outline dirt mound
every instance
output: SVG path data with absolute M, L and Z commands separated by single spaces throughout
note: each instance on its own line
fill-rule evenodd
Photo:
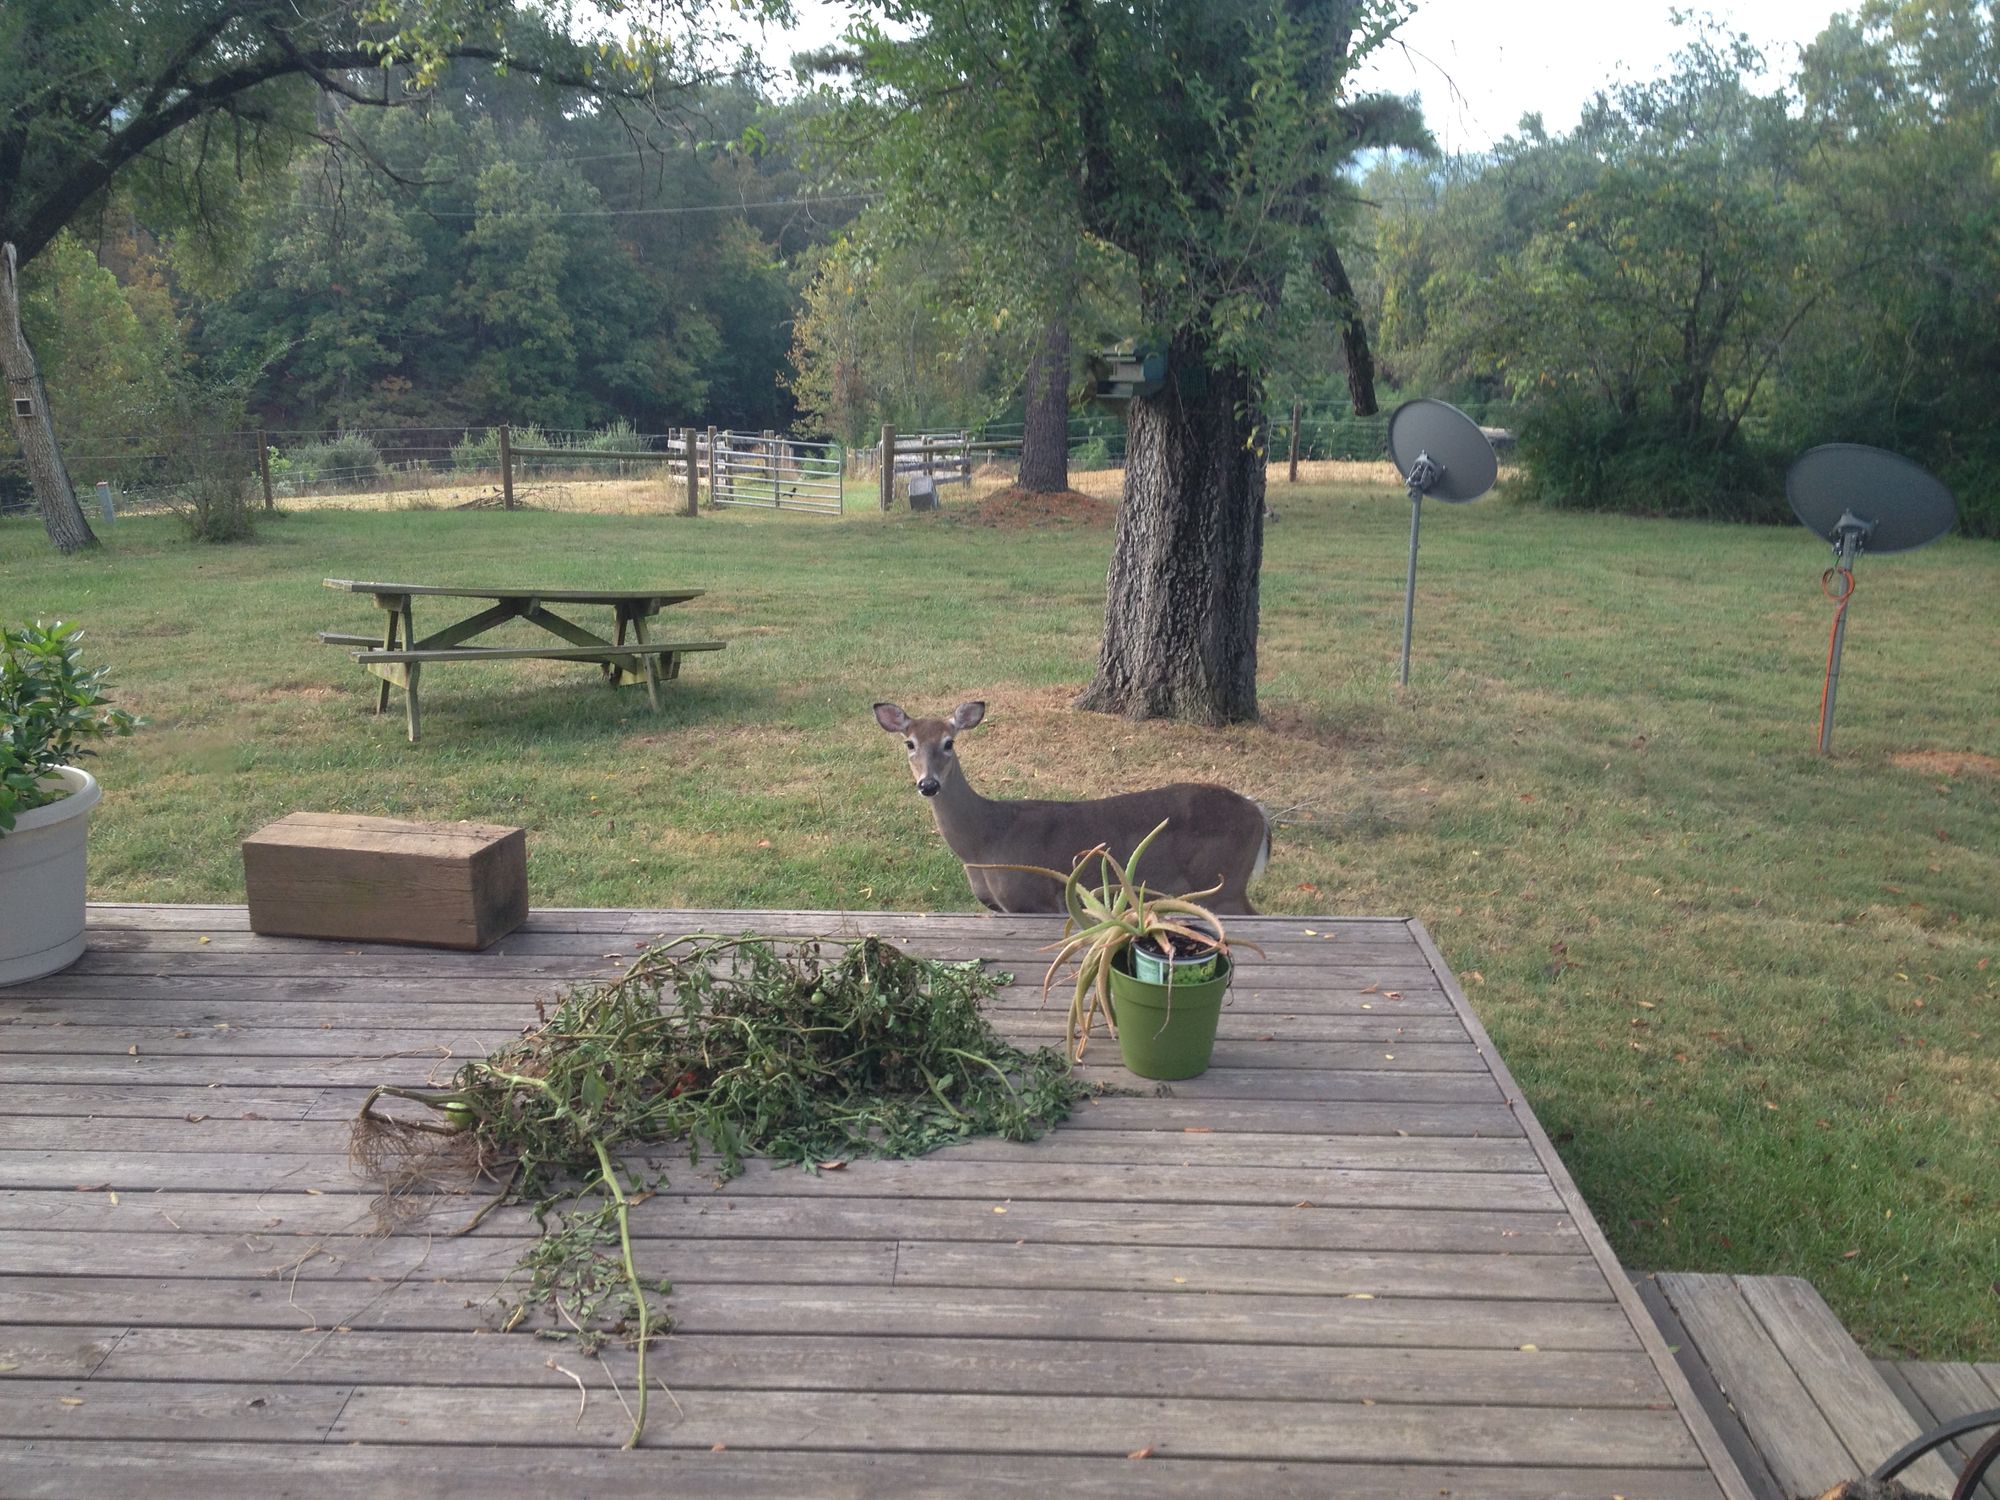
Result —
M 1117 508 L 1113 501 L 1093 497 L 1074 490 L 1044 493 L 1030 492 L 1017 487 L 998 491 L 962 511 L 963 518 L 971 523 L 1005 529 L 1016 529 L 1052 526 L 1108 526 L 1115 520 Z
M 1974 752 L 1913 751 L 1891 754 L 1890 761 L 1899 767 L 1933 775 L 1955 776 L 1970 773 L 2000 779 L 2000 757 Z

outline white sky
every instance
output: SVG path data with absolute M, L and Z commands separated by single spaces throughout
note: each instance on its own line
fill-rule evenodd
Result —
M 1446 151 L 1479 151 L 1514 130 L 1523 113 L 1539 110 L 1551 132 L 1571 127 L 1587 99 L 1618 77 L 1652 77 L 1662 71 L 1680 41 L 1669 15 L 1676 8 L 1709 12 L 1733 30 L 1745 31 L 1766 55 L 1773 83 L 1790 78 L 1801 46 L 1813 39 L 1841 6 L 1830 0 L 1707 0 L 1532 0 L 1505 6 L 1496 0 L 1418 0 L 1417 13 L 1373 62 L 1362 85 L 1369 90 L 1421 95 L 1426 119 Z M 833 39 L 845 24 L 846 7 L 823 0 L 795 0 L 802 26 L 788 36 L 775 33 L 765 51 L 775 60 Z

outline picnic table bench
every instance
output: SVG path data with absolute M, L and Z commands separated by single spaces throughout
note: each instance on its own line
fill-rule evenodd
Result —
M 352 657 L 381 681 L 375 712 L 386 712 L 392 684 L 405 690 L 409 741 L 417 743 L 420 731 L 419 684 L 422 664 L 535 659 L 597 663 L 612 688 L 627 682 L 644 682 L 652 710 L 660 710 L 659 683 L 678 677 L 684 654 L 725 649 L 721 640 L 649 640 L 648 622 L 664 608 L 700 597 L 700 589 L 639 589 L 623 590 L 508 588 L 492 589 L 325 579 L 326 588 L 370 596 L 387 619 L 380 635 L 319 631 L 321 642 L 351 648 Z M 418 597 L 493 601 L 488 607 L 419 639 L 414 631 L 413 600 Z M 567 645 L 471 645 L 477 637 L 513 619 L 531 622 Z M 549 609 L 550 604 L 609 606 L 614 612 L 615 632 L 610 640 Z

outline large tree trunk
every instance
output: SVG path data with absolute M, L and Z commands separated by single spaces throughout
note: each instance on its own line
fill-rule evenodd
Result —
M 1058 316 L 1047 325 L 1027 375 L 1025 398 L 1025 419 L 1018 478 L 1019 488 L 1036 493 L 1052 493 L 1068 490 L 1068 436 L 1070 356 L 1070 338 L 1067 320 Z
M 1162 392 L 1130 404 L 1125 492 L 1109 574 L 1105 626 L 1097 675 L 1075 706 L 1137 718 L 1171 717 L 1210 725 L 1250 720 L 1257 717 L 1256 656 L 1265 483 L 1265 458 L 1259 382 L 1239 369 L 1204 369 L 1202 347 L 1181 334 L 1170 347 L 1168 384 Z
M 48 536 L 63 553 L 72 553 L 98 542 L 79 506 L 60 453 L 42 379 L 20 325 L 16 252 L 12 242 L 0 247 L 0 372 L 4 372 L 8 413 L 24 455 Z

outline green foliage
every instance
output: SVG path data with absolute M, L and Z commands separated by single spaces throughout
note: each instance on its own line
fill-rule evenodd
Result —
M 1061 1121 L 1084 1091 L 1055 1051 L 1024 1052 L 999 1038 L 980 1009 L 1004 981 L 978 964 L 916 960 L 877 938 L 777 943 L 748 936 L 684 939 L 647 952 L 617 984 L 573 991 L 526 1039 L 462 1067 L 448 1090 L 377 1089 L 355 1122 L 354 1155 L 392 1191 L 411 1182 L 413 1161 L 470 1147 L 490 1171 L 505 1163 L 508 1196 L 535 1203 L 546 1233 L 525 1259 L 530 1284 L 520 1308 L 546 1305 L 590 1344 L 635 1325 L 643 1392 L 645 1347 L 657 1319 L 631 1261 L 626 1194 L 612 1153 L 631 1146 L 685 1142 L 691 1164 L 713 1155 L 723 1177 L 735 1176 L 750 1152 L 815 1171 L 857 1157 L 912 1157 L 976 1135 L 1033 1140 Z M 372 1107 L 384 1095 L 419 1101 L 438 1113 L 436 1123 L 398 1125 Z M 644 1427 L 642 1398 L 633 1437 Z
M 53 417 L 66 452 L 87 464 L 79 477 L 84 487 L 99 478 L 128 483 L 143 478 L 144 457 L 157 449 L 139 416 L 157 406 L 186 362 L 181 326 L 158 263 L 134 241 L 111 237 L 106 251 L 126 268 L 123 280 L 78 237 L 64 233 L 22 274 L 22 323 L 49 390 Z M 9 453 L 15 449 L 11 430 L 1 442 Z
M 1517 451 L 1526 471 L 1511 488 L 1523 498 L 1558 508 L 1615 510 L 1631 514 L 1778 523 L 1791 519 L 1782 491 L 1782 464 L 1774 454 L 1739 439 L 1719 447 L 1689 443 L 1683 430 L 1667 414 L 1644 411 L 1627 415 L 1586 400 L 1535 403 L 1517 430 Z
M 1787 459 L 1822 441 L 1874 442 L 1931 466 L 1957 492 L 1967 533 L 2000 536 L 2000 348 L 1989 335 L 2000 286 L 2000 92 L 1993 4 L 1973 0 L 1921 7 L 1878 0 L 1834 21 L 1805 55 L 1793 90 L 1753 91 L 1761 61 L 1742 39 L 1699 29 L 1666 79 L 1601 95 L 1574 132 L 1551 138 L 1533 119 L 1489 156 L 1428 168 L 1379 167 L 1368 186 L 1384 203 L 1374 238 L 1388 362 L 1403 381 L 1434 388 L 1503 394 L 1520 403 L 1528 490 L 1545 500 L 1653 513 L 1787 520 L 1777 481 Z
M 1132 282 L 1136 334 L 1164 345 L 1176 333 L 1230 367 L 1260 371 L 1292 335 L 1274 316 L 1287 276 L 1308 271 L 1347 232 L 1349 205 L 1334 183 L 1361 146 L 1414 139 L 1409 112 L 1391 101 L 1352 98 L 1345 85 L 1353 69 L 1387 37 L 1403 13 L 1396 2 L 1210 5 L 1191 0 L 1153 0 L 1137 5 L 1010 0 L 985 6 L 904 2 L 889 8 L 884 24 L 858 19 L 848 36 L 861 61 L 856 100 L 826 131 L 831 145 L 865 158 L 890 187 L 892 216 L 911 223 L 946 218 L 975 249 L 976 304 L 988 312 L 1027 310 L 1031 326 L 1068 308 L 1079 277 L 1096 273 L 1076 259 L 1109 251 Z
M 328 441 L 297 445 L 286 455 L 288 476 L 298 487 L 343 488 L 365 489 L 374 485 L 388 472 L 383 455 L 376 443 L 364 433 L 342 431 Z
M 55 770 L 96 753 L 93 742 L 130 734 L 140 721 L 124 710 L 112 707 L 104 690 L 109 668 L 83 668 L 80 629 L 60 622 L 48 626 L 38 622 L 18 628 L 0 627 L 0 837 L 14 828 L 19 814 L 52 801 L 58 793 L 41 784 Z

